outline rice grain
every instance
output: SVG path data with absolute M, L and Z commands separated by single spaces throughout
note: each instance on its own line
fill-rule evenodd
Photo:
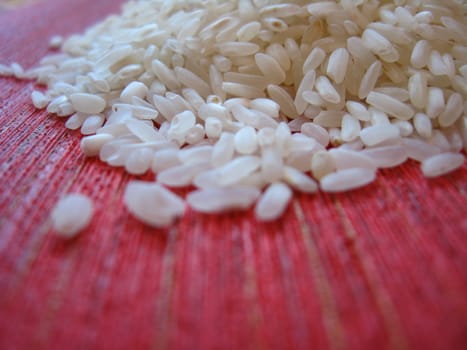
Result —
M 277 219 L 282 215 L 286 208 L 292 196 L 292 192 L 288 186 L 282 183 L 278 182 L 270 185 L 260 197 L 255 207 L 255 216 L 258 221 L 265 222 L 273 221 Z
M 87 197 L 81 194 L 76 194 L 72 193 L 66 195 L 57 202 L 51 213 L 51 218 L 53 229 L 60 237 L 67 238 L 73 238 L 90 223 L 94 210 L 92 201 Z
M 464 157 L 462 154 L 454 153 L 442 153 L 430 157 L 423 160 L 421 166 L 422 171 L 424 176 L 429 177 L 436 177 L 447 174 L 461 167 L 464 163 Z
M 185 205 L 183 200 L 162 186 L 156 183 L 151 183 L 140 181 L 131 181 L 126 187 L 124 195 L 124 202 L 129 212 L 141 221 L 150 226 L 158 228 L 165 227 L 174 223 L 176 219 L 183 214 Z
M 366 168 L 350 168 L 348 169 L 340 170 L 336 172 L 331 173 L 321 178 L 320 182 L 320 186 L 323 191 L 328 192 L 340 192 L 352 190 L 357 188 L 362 187 L 374 181 L 376 174 L 374 170 Z

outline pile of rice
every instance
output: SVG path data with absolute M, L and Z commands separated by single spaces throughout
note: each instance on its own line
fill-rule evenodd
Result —
M 80 35 L 74 35 L 62 42 L 59 36 L 51 39 L 51 46 L 62 48 L 60 53 L 45 57 L 38 67 L 25 72 L 18 64 L 0 67 L 1 74 L 34 79 L 47 86 L 46 92 L 34 91 L 32 97 L 34 105 L 67 120 L 65 127 L 82 132 L 81 148 L 86 156 L 96 156 L 111 166 L 124 167 L 128 173 L 138 175 L 151 171 L 157 174 L 154 182 L 131 181 L 123 198 L 129 211 L 145 223 L 157 227 L 170 225 L 184 213 L 186 201 L 167 189 L 193 185 L 197 188 L 186 196 L 187 204 L 196 211 L 210 213 L 254 207 L 255 215 L 260 222 L 278 219 L 287 207 L 294 190 L 309 193 L 317 191 L 340 192 L 363 186 L 373 181 L 378 169 L 397 166 L 410 158 L 421 163 L 421 170 L 426 177 L 440 176 L 462 166 L 467 142 L 467 5 L 461 0 L 393 0 L 292 1 L 288 3 L 262 0 L 214 1 L 177 1 L 148 0 L 127 2 L 123 7 L 121 15 L 109 17 Z M 81 219 L 65 210 L 71 221 Z

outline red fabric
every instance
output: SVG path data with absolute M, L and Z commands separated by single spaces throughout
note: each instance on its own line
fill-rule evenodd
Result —
M 363 189 L 337 195 L 318 194 L 311 196 L 297 194 L 283 219 L 273 224 L 256 224 L 251 212 L 217 216 L 201 215 L 189 210 L 181 221 L 168 230 L 149 229 L 128 215 L 120 200 L 124 186 L 131 177 L 119 169 L 109 168 L 97 160 L 84 158 L 79 151 L 80 134 L 64 129 L 63 120 L 34 110 L 29 100 L 33 84 L 9 78 L 0 81 L 0 349 L 395 349 L 465 349 L 467 345 L 467 272 L 466 167 L 442 178 L 427 180 L 422 177 L 416 163 L 411 162 L 399 168 L 381 171 L 375 183 Z M 82 0 L 49 0 L 0 15 L 0 63 L 18 61 L 28 67 L 37 62 L 47 51 L 48 38 L 53 34 L 69 34 L 80 30 L 118 8 L 118 2 Z M 68 191 L 79 191 L 94 198 L 97 212 L 90 227 L 74 241 L 64 242 L 54 236 L 48 220 L 49 211 L 59 197 Z

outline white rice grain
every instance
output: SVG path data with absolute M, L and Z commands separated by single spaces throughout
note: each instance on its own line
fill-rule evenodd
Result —
M 405 138 L 401 141 L 407 153 L 408 157 L 417 161 L 421 162 L 426 159 L 438 154 L 441 152 L 440 148 L 434 145 L 432 145 L 424 141 L 412 138 Z
M 377 166 L 375 162 L 370 158 L 360 152 L 338 148 L 330 149 L 329 153 L 332 157 L 337 171 L 338 170 L 353 168 L 364 168 L 369 169 L 376 170 Z
M 366 185 L 374 181 L 376 174 L 374 170 L 366 168 L 350 168 L 334 172 L 329 174 L 320 179 L 320 186 L 323 191 L 328 192 L 340 192 L 352 190 Z
M 260 191 L 256 187 L 242 186 L 233 186 L 235 187 L 219 188 L 205 189 L 194 191 L 188 194 L 187 199 L 188 204 L 196 211 L 204 213 L 216 213 L 234 210 L 246 210 L 253 204 L 260 195 Z
M 368 28 L 363 31 L 362 38 L 364 43 L 371 51 L 377 55 L 383 60 L 387 62 L 397 62 L 400 56 L 397 50 L 390 41 L 386 39 L 383 35 L 379 34 L 375 29 Z
M 442 89 L 437 87 L 429 87 L 428 90 L 428 94 L 426 108 L 425 110 L 427 115 L 432 119 L 437 117 L 444 111 L 445 107 L 445 103 L 444 94 Z
M 282 215 L 286 208 L 292 196 L 292 192 L 288 186 L 279 182 L 271 184 L 259 198 L 257 203 L 255 207 L 255 216 L 258 221 L 265 222 L 273 221 L 277 219 Z
M 293 188 L 298 191 L 306 193 L 313 193 L 318 190 L 318 186 L 315 180 L 310 177 L 304 173 L 293 167 L 285 166 L 283 173 L 283 181 L 284 181 Z
M 124 197 L 124 202 L 129 212 L 141 221 L 150 226 L 158 228 L 166 227 L 174 223 L 176 219 L 183 214 L 185 205 L 183 200 L 162 186 L 156 183 L 151 183 L 139 181 L 132 181 L 126 186 Z
M 340 102 L 341 102 L 341 98 L 335 87 L 332 84 L 327 77 L 323 76 L 321 76 L 316 79 L 315 87 L 320 96 L 326 101 L 332 104 L 336 104 Z
M 397 166 L 405 162 L 408 157 L 406 149 L 400 145 L 391 145 L 389 146 L 385 146 L 368 148 L 360 152 L 362 154 L 372 159 L 378 168 L 389 168 Z
M 326 56 L 326 52 L 322 49 L 318 47 L 315 47 L 310 53 L 305 60 L 303 64 L 303 74 L 306 74 L 308 71 L 317 69 L 321 64 L 324 60 Z
M 291 65 L 291 61 L 286 50 L 285 49 L 281 44 L 277 43 L 272 43 L 266 48 L 265 52 L 276 60 L 280 65 L 284 71 L 288 71 L 290 69 Z
M 399 137 L 400 132 L 397 126 L 389 125 L 385 125 L 379 124 L 381 125 L 376 125 L 368 127 L 362 129 L 360 133 L 360 137 L 364 144 L 368 146 L 373 146 L 381 143 L 388 140 L 394 139 Z
M 290 118 L 294 119 L 298 117 L 298 114 L 295 107 L 294 102 L 289 94 L 282 88 L 276 85 L 270 84 L 267 88 L 268 95 L 279 104 L 283 113 Z
M 319 180 L 328 174 L 336 170 L 336 165 L 332 156 L 329 152 L 325 151 L 318 151 L 312 156 L 310 165 L 311 171 L 314 177 Z
M 277 181 L 281 178 L 283 171 L 283 160 L 281 156 L 274 147 L 265 147 L 262 149 L 261 164 L 261 168 L 260 172 L 264 181 L 272 183 Z
M 60 237 L 67 238 L 73 238 L 90 223 L 94 211 L 92 202 L 88 197 L 81 194 L 76 194 L 72 193 L 66 195 L 57 202 L 51 213 L 51 218 L 53 229 Z
M 438 120 L 441 127 L 448 127 L 452 125 L 456 122 L 463 112 L 464 106 L 464 101 L 462 97 L 459 93 L 454 93 L 450 95 L 450 96 L 447 102 L 444 110 L 439 116 Z
M 421 165 L 421 169 L 425 177 L 437 177 L 451 172 L 461 167 L 464 163 L 464 157 L 462 154 L 454 153 L 442 153 L 430 157 L 423 160 Z
M 284 71 L 281 67 L 279 63 L 271 56 L 266 54 L 260 53 L 255 54 L 255 61 L 259 69 L 268 80 L 271 84 L 275 84 L 277 85 L 282 83 L 286 79 L 286 75 Z
M 420 72 L 417 72 L 409 78 L 408 84 L 408 88 L 410 99 L 411 104 L 415 107 L 420 109 L 424 108 L 427 102 L 428 89 L 426 76 Z
M 96 114 L 102 112 L 106 106 L 106 101 L 100 96 L 87 93 L 75 93 L 70 96 L 70 100 L 73 107 L 76 111 L 89 114 Z
M 190 185 L 195 177 L 199 174 L 206 170 L 210 169 L 210 163 L 207 159 L 206 161 L 200 163 L 190 164 L 183 164 L 174 166 L 166 169 L 159 172 L 157 176 L 157 181 L 165 185 L 172 187 L 182 187 Z
M 94 156 L 98 155 L 100 150 L 103 145 L 113 139 L 113 135 L 103 133 L 101 134 L 87 136 L 82 138 L 80 144 L 80 148 L 84 155 L 89 156 Z
M 81 134 L 86 135 L 88 135 L 96 133 L 97 129 L 98 129 L 103 125 L 104 121 L 104 117 L 100 115 L 91 115 L 86 118 L 81 126 Z
M 230 57 L 247 56 L 255 54 L 259 50 L 259 46 L 257 44 L 246 42 L 224 42 L 226 43 L 221 43 L 216 46 L 220 54 L 224 56 Z
M 376 61 L 372 63 L 365 73 L 361 81 L 358 92 L 358 98 L 362 99 L 366 98 L 373 89 L 382 71 L 382 65 L 380 61 Z
M 329 58 L 326 74 L 337 84 L 340 84 L 344 80 L 347 69 L 349 59 L 349 55 L 348 51 L 344 48 L 338 48 L 332 52 Z
M 175 67 L 174 71 L 177 78 L 179 82 L 189 88 L 196 90 L 202 97 L 206 98 L 211 92 L 210 86 L 202 79 L 194 73 L 185 68 L 179 67 Z
M 432 135 L 432 123 L 430 119 L 426 114 L 422 113 L 416 113 L 414 117 L 414 127 L 418 134 L 424 138 L 430 138 Z
M 151 165 L 152 159 L 155 152 L 148 147 L 144 147 L 135 150 L 130 153 L 126 159 L 124 165 L 126 171 L 130 174 L 137 175 L 141 175 L 147 172 Z
M 408 120 L 412 118 L 414 114 L 413 108 L 409 105 L 405 104 L 394 98 L 390 96 L 376 92 L 370 92 L 367 97 L 366 100 L 367 103 L 382 111 L 399 119 L 404 120 Z
M 302 124 L 300 129 L 301 133 L 312 138 L 325 147 L 328 146 L 329 142 L 329 134 L 327 130 L 319 125 L 314 123 L 308 122 Z
M 412 53 L 410 57 L 410 62 L 414 68 L 415 68 L 419 69 L 424 67 L 428 64 L 429 56 L 430 58 L 431 47 L 430 43 L 426 40 L 419 40 L 417 42 L 413 48 Z
M 36 90 L 31 93 L 31 97 L 34 107 L 39 108 L 37 109 L 42 109 L 46 107 L 49 101 L 49 99 L 41 92 Z
M 222 82 L 222 89 L 224 92 L 233 96 L 248 98 L 260 98 L 265 96 L 264 92 L 259 88 L 243 84 L 227 82 Z
M 223 132 L 214 147 L 212 155 L 211 160 L 212 165 L 218 167 L 222 166 L 231 160 L 233 156 L 235 151 L 234 134 L 227 132 Z
M 250 126 L 246 126 L 242 128 L 235 134 L 234 139 L 235 150 L 240 154 L 250 154 L 254 153 L 257 149 L 258 145 L 256 132 L 254 128 Z
M 237 183 L 241 180 L 248 176 L 252 173 L 260 168 L 261 164 L 261 159 L 256 156 L 239 156 L 219 168 L 219 183 L 225 186 L 229 186 Z
M 252 100 L 250 103 L 250 107 L 254 110 L 260 111 L 268 115 L 273 118 L 278 118 L 279 116 L 280 107 L 278 103 L 277 103 L 273 100 L 265 98 L 259 98 Z
M 346 142 L 350 142 L 358 138 L 360 134 L 361 128 L 361 126 L 359 120 L 354 117 L 350 114 L 346 113 L 343 117 L 342 119 L 341 126 L 341 134 L 342 140 Z
M 302 95 L 304 91 L 312 89 L 315 83 L 316 76 L 316 72 L 314 70 L 310 70 L 304 75 L 302 80 L 297 90 L 294 102 L 296 109 L 298 114 L 303 114 L 307 106 L 307 102 L 303 97 Z
M 178 157 L 178 149 L 171 148 L 162 149 L 157 151 L 153 156 L 151 164 L 151 168 L 154 173 L 159 173 L 165 169 L 169 169 L 173 167 L 178 166 L 181 162 Z

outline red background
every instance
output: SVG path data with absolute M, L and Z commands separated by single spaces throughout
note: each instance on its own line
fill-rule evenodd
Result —
M 466 166 L 452 174 L 433 180 L 423 179 L 416 163 L 410 162 L 399 168 L 381 171 L 376 182 L 363 189 L 337 195 L 318 194 L 311 196 L 297 194 L 284 217 L 274 224 L 257 224 L 250 212 L 217 216 L 201 215 L 188 210 L 184 218 L 167 231 L 150 229 L 129 216 L 122 203 L 122 191 L 131 177 L 119 169 L 110 168 L 94 159 L 85 159 L 79 152 L 80 133 L 64 129 L 63 120 L 34 110 L 28 98 L 34 84 L 9 78 L 0 78 L 0 349 L 416 349 L 459 349 L 467 347 L 467 255 Z M 77 32 L 119 8 L 118 2 L 90 0 L 49 0 L 0 14 L 0 63 L 17 61 L 27 67 L 34 65 L 46 52 L 50 35 Z M 49 211 L 60 196 L 71 191 L 86 193 L 96 202 L 96 214 L 89 228 L 73 241 L 65 242 L 53 236 L 48 219 Z

